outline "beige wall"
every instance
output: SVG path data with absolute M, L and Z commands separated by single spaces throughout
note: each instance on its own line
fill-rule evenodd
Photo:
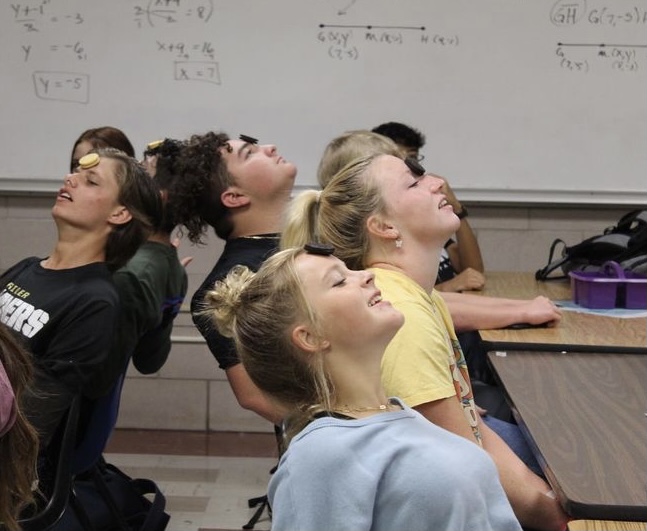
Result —
M 175 342 L 169 360 L 159 373 L 144 377 L 131 368 L 123 391 L 119 427 L 162 429 L 255 431 L 272 431 L 270 424 L 238 406 L 225 377 L 192 325 L 189 315 L 184 311 L 178 318 L 174 331 Z M 629 208 L 616 208 L 553 206 L 549 207 L 477 205 L 470 205 L 470 223 L 477 233 L 487 269 L 494 271 L 534 271 L 546 263 L 550 243 L 558 237 L 569 243 L 575 243 L 586 237 L 596 234 L 615 222 Z M 55 239 L 55 227 L 50 217 L 51 197 L 33 196 L 8 196 L 0 194 L 0 270 L 4 270 L 23 257 L 32 255 L 47 256 Z M 222 243 L 212 233 L 204 247 L 193 247 L 185 241 L 180 248 L 180 256 L 193 256 L 194 260 L 188 267 L 190 296 L 213 266 L 222 250 Z

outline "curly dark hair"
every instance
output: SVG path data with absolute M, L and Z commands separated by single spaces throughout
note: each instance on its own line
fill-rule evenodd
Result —
M 385 136 L 389 138 L 399 145 L 411 149 L 420 150 L 425 144 L 425 136 L 418 130 L 404 124 L 397 122 L 386 122 L 372 129 L 372 132 Z
M 177 178 L 169 191 L 169 206 L 175 214 L 175 220 L 180 227 L 186 228 L 188 239 L 193 243 L 203 243 L 204 234 L 209 226 L 213 227 L 218 237 L 226 240 L 234 228 L 227 208 L 222 204 L 220 197 L 223 191 L 234 183 L 221 154 L 222 148 L 230 149 L 228 144 L 229 138 L 225 133 L 209 132 L 203 135 L 192 135 L 183 146 L 175 164 Z
M 152 156 L 156 157 L 156 169 L 154 178 L 160 190 L 167 192 L 167 197 L 164 203 L 163 216 L 160 225 L 157 229 L 166 233 L 171 233 L 177 224 L 177 217 L 173 209 L 171 198 L 174 186 L 178 180 L 178 161 L 185 143 L 175 139 L 165 138 L 159 145 L 151 149 L 147 149 L 144 154 L 146 156 Z

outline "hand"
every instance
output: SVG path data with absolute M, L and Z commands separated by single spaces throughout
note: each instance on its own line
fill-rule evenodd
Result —
M 451 291 L 462 292 L 460 291 L 480 290 L 484 287 L 485 281 L 484 275 L 480 272 L 472 268 L 468 267 L 449 281 L 445 283 L 450 287 Z M 446 288 L 445 291 L 449 291 Z
M 185 268 L 192 262 L 193 258 L 193 256 L 189 256 L 181 259 L 180 260 L 181 265 Z M 180 242 L 180 238 L 175 238 L 171 240 L 171 245 L 177 249 L 179 249 Z
M 539 324 L 546 323 L 550 326 L 556 326 L 561 319 L 562 313 L 560 309 L 549 299 L 543 296 L 539 296 L 531 300 L 525 302 L 525 308 L 522 309 L 522 313 L 521 322 L 526 322 L 532 324 Z

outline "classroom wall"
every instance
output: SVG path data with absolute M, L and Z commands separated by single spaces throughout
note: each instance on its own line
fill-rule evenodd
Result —
M 166 364 L 159 373 L 144 377 L 131 368 L 125 383 L 118 426 L 124 428 L 243 431 L 272 431 L 270 424 L 251 413 L 245 411 L 237 404 L 225 376 L 195 330 L 187 312 L 178 315 L 173 337 L 193 339 L 194 343 L 176 342 Z M 596 234 L 616 221 L 627 209 L 599 207 L 546 207 L 478 205 L 466 203 L 469 207 L 469 220 L 478 237 L 487 269 L 494 271 L 534 271 L 546 263 L 550 244 L 557 236 L 569 243 L 575 243 L 586 237 Z M 55 237 L 55 227 L 50 216 L 52 197 L 0 195 L 0 272 L 27 255 L 47 256 Z M 222 250 L 222 242 L 211 234 L 204 247 L 193 247 L 185 241 L 180 246 L 180 256 L 193 256 L 195 260 L 188 266 L 189 294 L 193 293 L 213 266 Z

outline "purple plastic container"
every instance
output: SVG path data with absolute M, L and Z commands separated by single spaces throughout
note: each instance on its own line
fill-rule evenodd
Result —
M 611 261 L 605 263 L 599 272 L 570 272 L 573 302 L 581 306 L 593 309 L 608 309 L 619 307 L 630 309 L 647 309 L 647 277 L 630 271 L 625 271 L 618 263 Z

